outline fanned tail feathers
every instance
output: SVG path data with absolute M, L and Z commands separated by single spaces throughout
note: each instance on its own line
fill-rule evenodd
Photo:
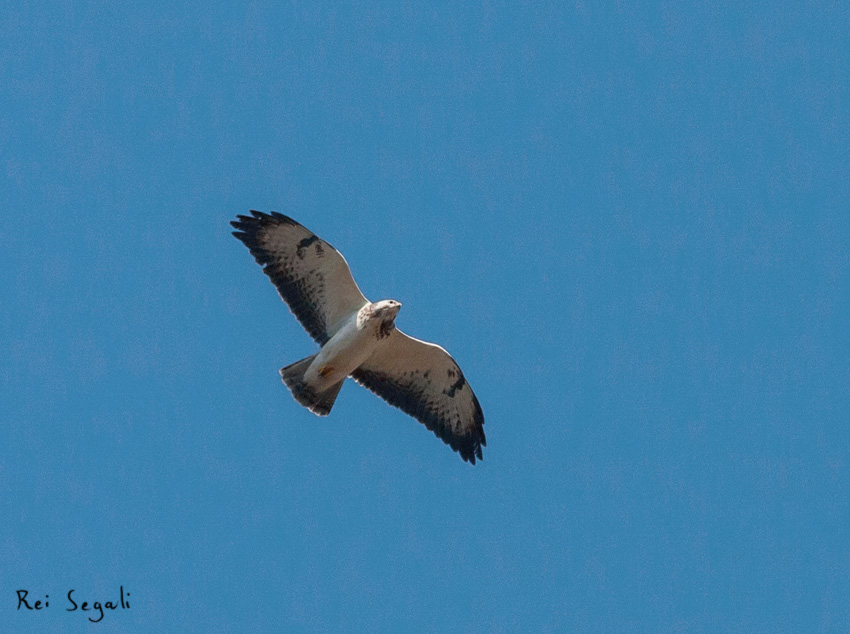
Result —
M 317 355 L 312 355 L 281 369 L 280 374 L 284 383 L 290 390 L 295 400 L 315 414 L 321 416 L 325 416 L 329 414 L 343 384 L 344 380 L 321 392 L 316 392 L 313 387 L 304 381 L 304 374 Z

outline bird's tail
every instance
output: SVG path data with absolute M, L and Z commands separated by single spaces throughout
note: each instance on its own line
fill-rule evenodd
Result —
M 338 395 L 344 380 L 319 393 L 303 379 L 305 373 L 317 355 L 312 355 L 279 370 L 283 382 L 290 390 L 296 401 L 307 408 L 316 415 L 323 416 L 328 415 Z

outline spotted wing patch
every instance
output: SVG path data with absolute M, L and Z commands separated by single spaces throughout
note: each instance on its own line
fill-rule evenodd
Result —
M 487 446 L 483 428 L 484 420 L 483 412 L 478 400 L 457 364 L 445 350 L 438 346 L 412 338 L 395 328 L 389 341 L 353 373 L 352 378 L 394 406 L 417 419 L 467 461 L 475 464 L 476 459 L 482 459 L 482 447 Z
M 251 210 L 251 216 L 240 215 L 231 224 L 236 230 L 232 234 L 243 242 L 274 284 L 282 298 L 313 339 L 323 346 L 347 318 L 358 311 L 367 301 L 355 283 L 347 263 L 341 254 L 329 244 L 289 217 L 276 212 L 268 214 Z

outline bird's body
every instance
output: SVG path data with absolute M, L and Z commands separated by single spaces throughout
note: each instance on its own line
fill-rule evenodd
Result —
M 358 288 L 342 255 L 330 245 L 290 218 L 281 214 L 252 211 L 252 216 L 240 216 L 232 224 L 237 230 L 233 234 L 244 243 L 275 285 L 281 296 L 308 332 L 322 346 L 318 353 L 280 369 L 281 378 L 297 401 L 319 416 L 329 413 L 345 380 L 349 376 L 388 402 L 415 417 L 469 462 L 482 458 L 482 446 L 486 445 L 481 407 L 459 367 L 442 347 L 407 336 L 394 326 L 401 304 L 393 299 L 370 303 Z
M 305 373 L 305 381 L 319 391 L 323 391 L 346 378 L 371 356 L 379 346 L 386 343 L 386 337 L 381 337 L 381 330 L 387 330 L 387 323 L 392 325 L 401 304 L 392 300 L 387 300 L 372 304 L 368 303 L 350 317 L 321 349 Z

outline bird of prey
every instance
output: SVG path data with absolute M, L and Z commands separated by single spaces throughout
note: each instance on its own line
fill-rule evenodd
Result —
M 268 214 L 251 210 L 251 216 L 239 215 L 231 224 L 236 230 L 232 234 L 246 245 L 298 320 L 321 348 L 320 352 L 280 369 L 280 375 L 297 402 L 319 416 L 328 415 L 346 378 L 350 377 L 399 409 L 419 420 L 469 463 L 482 458 L 482 447 L 486 445 L 483 413 L 479 402 L 454 359 L 440 346 L 409 337 L 394 326 L 401 304 L 394 300 L 371 302 L 361 293 L 343 256 L 329 244 L 289 217 L 276 212 Z

